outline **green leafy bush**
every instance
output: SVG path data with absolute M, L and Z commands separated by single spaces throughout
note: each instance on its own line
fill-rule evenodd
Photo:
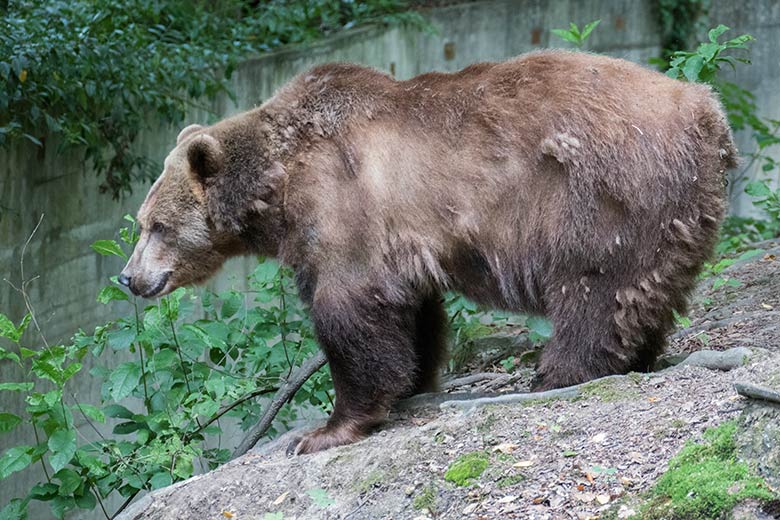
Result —
M 23 137 L 39 146 L 80 147 L 104 180 L 102 188 L 117 196 L 129 192 L 133 181 L 154 179 L 161 168 L 132 148 L 137 136 L 153 123 L 180 124 L 187 109 L 222 92 L 230 94 L 227 83 L 239 59 L 284 45 L 308 42 L 330 32 L 366 22 L 424 24 L 419 14 L 409 11 L 405 0 L 373 0 L 358 2 L 347 0 L 272 0 L 254 5 L 247 0 L 225 0 L 210 2 L 179 0 L 125 0 L 118 2 L 111 0 L 10 0 L 0 16 L 0 147 Z M 48 135 L 58 136 L 54 143 L 45 142 Z
M 0 518 L 22 518 L 30 500 L 49 501 L 57 519 L 74 508 L 93 509 L 114 492 L 130 500 L 141 490 L 152 490 L 192 476 L 197 469 L 210 469 L 229 459 L 231 453 L 214 442 L 222 432 L 223 422 L 228 419 L 247 429 L 256 423 L 263 411 L 261 397 L 273 393 L 290 372 L 317 349 L 311 325 L 295 293 L 289 272 L 272 261 L 261 262 L 249 279 L 249 292 L 228 291 L 218 294 L 180 289 L 141 310 L 133 298 L 134 314 L 99 326 L 91 333 L 79 331 L 69 345 L 50 345 L 41 333 L 36 348 L 29 347 L 22 334 L 35 319 L 30 313 L 17 325 L 0 313 L 0 335 L 18 345 L 18 351 L 0 349 L 0 358 L 17 364 L 30 376 L 25 381 L 0 383 L 0 391 L 17 392 L 26 403 L 25 417 L 0 412 L 0 431 L 11 431 L 24 422 L 33 426 L 36 444 L 11 447 L 0 458 L 0 480 L 33 464 L 40 464 L 46 477 L 25 496 L 14 500 L 0 513 Z M 309 379 L 277 417 L 278 424 L 284 425 L 293 420 L 303 404 L 330 411 L 334 395 L 328 371 L 323 368 Z M 87 357 L 96 365 L 89 375 L 102 381 L 101 403 L 85 403 L 71 391 L 71 380 L 81 372 Z M 130 298 L 114 284 L 102 289 L 97 300 L 105 304 Z M 120 243 L 100 240 L 92 247 L 102 255 L 126 256 Z M 119 366 L 101 366 L 107 350 L 126 354 Z M 120 233 L 127 246 L 138 238 L 132 223 Z M 111 436 L 97 426 L 110 420 L 114 423 Z

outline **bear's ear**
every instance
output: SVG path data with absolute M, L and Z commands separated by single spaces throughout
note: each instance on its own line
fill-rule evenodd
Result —
M 177 137 L 177 141 L 176 144 L 179 145 L 185 138 L 198 131 L 204 128 L 202 125 L 196 124 L 191 124 L 181 130 Z
M 199 181 L 203 181 L 208 178 L 215 176 L 222 169 L 223 163 L 223 153 L 220 143 L 212 136 L 205 133 L 194 138 L 189 145 L 187 151 L 187 156 L 191 171 Z

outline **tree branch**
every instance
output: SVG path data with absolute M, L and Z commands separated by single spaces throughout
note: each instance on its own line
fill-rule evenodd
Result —
M 305 361 L 291 373 L 290 377 L 285 380 L 271 401 L 268 407 L 258 423 L 250 429 L 246 436 L 232 454 L 232 460 L 248 452 L 267 431 L 281 408 L 302 386 L 312 375 L 325 365 L 327 361 L 323 352 L 318 350 L 317 354 Z

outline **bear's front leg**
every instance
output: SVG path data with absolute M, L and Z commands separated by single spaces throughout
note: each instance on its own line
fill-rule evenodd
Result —
M 365 290 L 336 296 L 319 293 L 312 304 L 311 314 L 319 344 L 328 359 L 336 394 L 334 410 L 326 425 L 293 442 L 288 449 L 289 453 L 304 454 L 354 442 L 366 436 L 370 430 L 385 419 L 392 403 L 400 396 L 409 394 L 414 387 L 417 367 L 414 340 L 416 328 L 414 304 L 392 303 L 378 290 Z

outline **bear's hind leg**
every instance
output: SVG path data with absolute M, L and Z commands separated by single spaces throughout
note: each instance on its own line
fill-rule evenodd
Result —
M 633 353 L 623 345 L 615 324 L 614 316 L 617 306 L 615 299 L 615 290 L 601 280 L 590 281 L 586 276 L 562 286 L 548 295 L 547 306 L 554 328 L 553 336 L 548 344 L 544 347 L 533 390 L 538 391 L 574 385 L 603 376 L 628 372 L 633 364 Z
M 326 425 L 305 435 L 296 446 L 292 445 L 287 449 L 298 454 L 310 453 L 354 442 L 366 436 L 370 430 L 385 419 L 392 403 L 402 395 L 408 395 L 415 386 L 416 356 L 414 341 L 416 328 L 416 305 L 392 303 L 383 298 L 378 290 L 366 290 L 356 294 L 332 296 L 319 294 L 312 305 L 311 314 L 320 346 L 328 359 L 336 394 L 334 409 Z
M 417 358 L 417 371 L 415 375 L 415 385 L 410 395 L 439 391 L 439 382 L 440 370 L 446 359 L 447 353 L 447 316 L 445 312 L 439 294 L 433 294 L 423 300 L 415 315 L 415 323 L 416 327 L 414 345 Z

